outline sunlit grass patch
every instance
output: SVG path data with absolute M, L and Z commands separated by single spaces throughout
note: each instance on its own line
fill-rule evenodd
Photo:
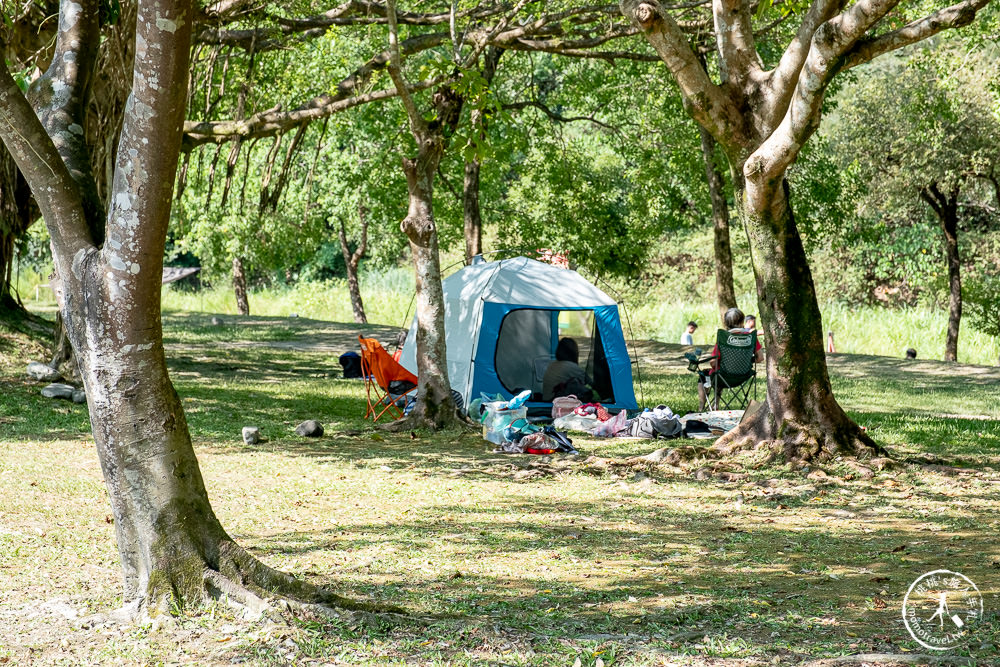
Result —
M 5 578 L 0 603 L 1 643 L 13 661 L 40 654 L 42 663 L 171 662 L 179 655 L 198 664 L 247 663 L 453 664 L 582 665 L 689 665 L 783 664 L 850 653 L 918 651 L 902 625 L 900 604 L 910 582 L 931 568 L 955 568 L 976 581 L 987 596 L 995 596 L 1000 504 L 996 491 L 1000 379 L 992 369 L 835 354 L 830 360 L 837 396 L 854 418 L 900 456 L 937 455 L 972 470 L 968 473 L 908 464 L 864 478 L 842 460 L 823 465 L 827 478 L 740 458 L 746 478 L 736 482 L 695 479 L 692 467 L 616 473 L 587 464 L 589 457 L 624 458 L 676 443 L 574 437 L 580 457 L 526 457 L 493 453 L 477 432 L 387 434 L 364 421 L 364 383 L 340 378 L 337 355 L 355 347 L 358 333 L 371 331 L 388 343 L 394 329 L 283 317 L 222 315 L 223 326 L 212 325 L 208 314 L 173 312 L 165 317 L 168 361 L 189 422 L 213 506 L 230 533 L 268 563 L 353 597 L 402 605 L 412 615 L 368 621 L 301 618 L 291 627 L 245 622 L 223 604 L 176 619 L 174 629 L 82 630 L 56 613 L 59 600 L 82 613 L 111 609 L 121 601 L 118 557 L 108 503 L 87 425 L 86 407 L 37 397 L 38 385 L 19 379 L 20 365 L 6 362 L 0 428 L 0 572 Z M 694 376 L 686 371 L 677 345 L 639 344 L 646 405 L 667 404 L 680 414 L 695 409 Z M 967 649 L 985 664 L 996 660 L 994 611 Z M 327 430 L 321 439 L 300 438 L 293 428 L 304 419 L 318 419 Z M 242 426 L 257 425 L 268 441 L 248 447 L 240 437 Z

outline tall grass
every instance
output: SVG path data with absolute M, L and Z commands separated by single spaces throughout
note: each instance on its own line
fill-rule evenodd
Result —
M 919 358 L 943 359 L 947 327 L 947 312 L 926 307 L 891 309 L 873 306 L 850 307 L 834 303 L 820 305 L 825 332 L 833 331 L 837 353 L 877 355 L 902 358 L 907 348 L 916 348 Z M 714 303 L 676 301 L 667 303 L 645 304 L 629 309 L 635 336 L 676 343 L 689 320 L 695 320 L 699 325 L 694 337 L 696 344 L 704 347 L 714 344 L 715 333 L 720 324 L 720 317 Z M 959 362 L 972 364 L 997 365 L 1000 345 L 996 338 L 974 329 L 966 318 L 962 323 L 959 341 Z M 753 304 L 753 300 L 745 295 L 739 303 Z
M 916 348 L 919 358 L 942 359 L 947 327 L 947 311 L 924 306 L 894 309 L 873 306 L 850 307 L 835 303 L 821 304 L 824 329 L 835 333 L 836 350 L 840 353 L 877 355 L 902 358 L 907 348 Z M 293 287 L 278 287 L 254 291 L 250 296 L 251 311 L 254 315 L 287 317 L 292 314 L 318 320 L 350 322 L 353 318 L 346 282 L 340 280 L 319 283 L 302 283 Z M 693 338 L 702 347 L 712 345 L 720 319 L 713 300 L 678 300 L 650 303 L 625 303 L 635 338 L 676 343 L 689 320 L 695 320 L 700 326 Z M 368 320 L 375 325 L 406 326 L 413 315 L 414 278 L 410 268 L 398 267 L 384 272 L 361 274 L 361 289 Z M 208 312 L 224 314 L 236 314 L 235 298 L 229 284 L 193 292 L 178 290 L 167 284 L 163 291 L 163 310 Z M 959 362 L 996 366 L 1000 355 L 1000 340 L 975 329 L 967 317 L 962 323 L 959 342 Z M 54 307 L 54 297 L 39 274 L 21 275 L 19 288 L 26 305 L 33 309 L 50 310 Z M 756 312 L 755 299 L 746 293 L 738 299 L 745 312 Z M 40 301 L 34 301 L 35 289 L 38 284 Z
M 286 317 L 293 314 L 311 319 L 347 322 L 353 321 L 353 313 L 346 281 L 334 280 L 322 282 L 301 283 L 293 287 L 274 287 L 253 291 L 249 296 L 251 314 L 255 315 Z M 395 268 L 384 272 L 364 274 L 360 278 L 362 298 L 369 323 L 397 326 L 408 325 L 413 313 L 411 304 L 414 292 L 414 279 L 412 271 L 404 268 Z M 165 286 L 163 292 L 163 310 L 198 311 L 234 315 L 237 311 L 232 286 L 220 284 L 213 288 L 193 292 Z

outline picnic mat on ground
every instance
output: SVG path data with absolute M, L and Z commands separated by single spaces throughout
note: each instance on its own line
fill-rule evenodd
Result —
M 712 437 L 716 437 L 725 433 L 735 428 L 739 423 L 744 413 L 744 410 L 726 410 L 722 411 L 713 411 L 697 413 L 691 413 L 679 418 L 683 425 L 689 420 L 697 420 L 706 424 L 713 432 Z

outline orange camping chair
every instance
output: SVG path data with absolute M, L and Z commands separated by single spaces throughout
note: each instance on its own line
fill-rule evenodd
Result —
M 366 389 L 367 407 L 365 418 L 372 417 L 375 422 L 388 411 L 396 419 L 403 417 L 404 411 L 397 403 L 400 396 L 407 396 L 416 390 L 418 379 L 398 363 L 381 345 L 376 339 L 359 337 L 361 348 L 361 367 Z M 409 383 L 413 385 L 402 392 L 391 392 L 398 397 L 394 400 L 390 395 L 390 385 L 395 382 Z

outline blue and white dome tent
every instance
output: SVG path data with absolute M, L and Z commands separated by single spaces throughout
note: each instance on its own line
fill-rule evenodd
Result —
M 593 380 L 593 387 L 608 409 L 637 409 L 631 366 L 617 302 L 573 270 L 560 268 L 524 257 L 474 263 L 443 280 L 448 374 L 451 387 L 461 395 L 465 407 L 482 393 L 510 398 L 524 389 L 532 389 L 533 395 L 529 407 L 541 408 L 550 404 L 541 402 L 542 379 L 560 338 L 568 336 L 577 341 L 580 351 L 580 363 Z M 414 317 L 399 363 L 416 375 L 416 321 Z

